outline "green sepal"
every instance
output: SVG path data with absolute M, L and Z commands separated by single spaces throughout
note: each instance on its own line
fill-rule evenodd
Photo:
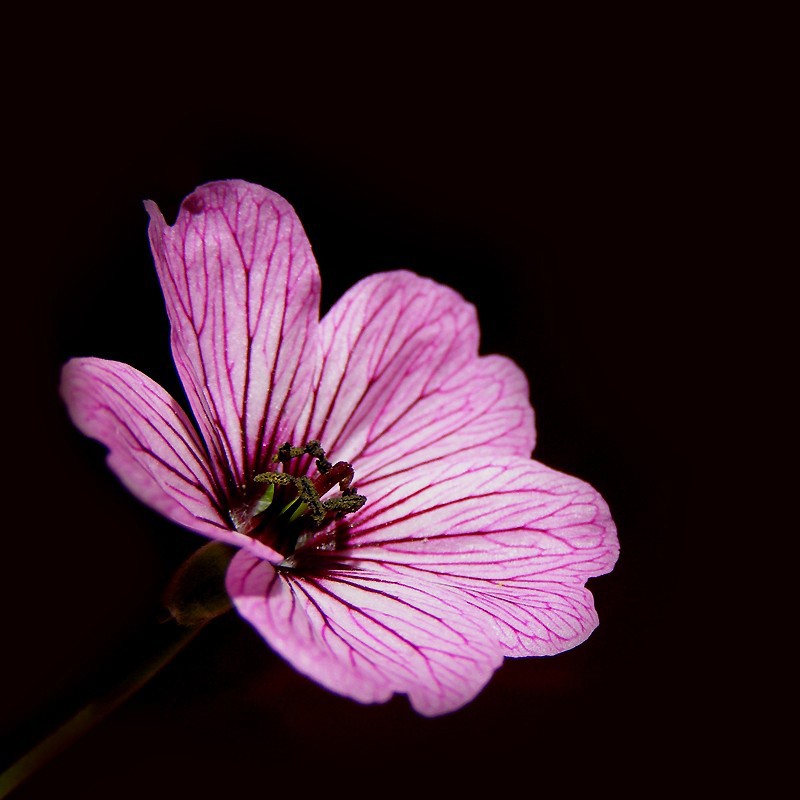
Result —
M 233 608 L 225 587 L 225 576 L 229 563 L 237 551 L 236 547 L 217 541 L 206 544 L 200 548 L 181 565 L 173 576 L 164 594 L 164 602 L 171 615 L 181 625 L 191 627 L 207 622 Z

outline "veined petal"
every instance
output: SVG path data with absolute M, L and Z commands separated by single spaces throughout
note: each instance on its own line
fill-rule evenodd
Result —
M 308 240 L 292 207 L 279 195 L 241 180 L 205 184 L 184 200 L 175 225 L 170 228 L 153 202 L 145 204 L 151 217 L 150 240 L 169 315 L 174 359 L 190 402 L 220 476 L 229 471 L 239 487 L 264 469 L 272 452 L 289 436 L 308 398 L 318 353 L 317 333 L 320 277 Z
M 611 571 L 619 551 L 615 527 L 605 502 L 590 485 L 531 461 L 507 457 L 489 465 L 453 462 L 433 474 L 422 467 L 406 475 L 404 481 L 377 481 L 371 486 L 369 503 L 353 517 L 347 545 L 335 553 L 355 567 L 386 572 L 406 580 L 440 581 L 460 594 L 465 606 L 488 615 L 505 656 L 550 655 L 573 647 L 586 639 L 598 623 L 591 593 L 583 587 L 588 579 Z
M 426 574 L 423 579 L 441 581 L 460 598 L 464 613 L 485 617 L 485 622 L 491 626 L 504 656 L 513 657 L 546 656 L 554 655 L 572 648 L 584 642 L 599 624 L 591 592 L 582 585 L 549 580 L 503 581 L 495 581 L 455 576 Z M 421 572 L 411 567 L 389 563 L 382 569 L 395 578 L 413 583 L 419 580 Z
M 487 614 L 495 628 L 497 637 L 506 656 L 517 657 L 554 655 L 574 647 L 585 641 L 599 624 L 591 592 L 584 587 L 555 582 L 531 582 L 527 585 L 506 585 L 460 580 L 457 589 L 465 597 L 465 602 Z
M 321 321 L 320 332 L 323 353 L 315 397 L 299 439 L 318 438 L 333 457 L 353 462 L 359 489 L 375 476 L 387 477 L 423 463 L 432 462 L 458 452 L 472 455 L 489 446 L 494 454 L 530 456 L 535 438 L 533 415 L 525 375 L 509 360 L 499 356 L 478 357 L 479 331 L 474 307 L 451 289 L 403 270 L 369 276 L 347 292 Z
M 268 643 L 297 669 L 329 689 L 364 703 L 385 702 L 395 693 L 407 693 L 412 706 L 422 715 L 433 716 L 453 711 L 475 698 L 503 659 L 484 622 L 462 612 L 467 606 L 446 587 L 361 571 L 328 571 L 324 575 L 308 576 L 276 571 L 271 565 L 243 551 L 235 556 L 228 570 L 227 588 L 239 613 L 255 626 Z
M 276 557 L 270 549 L 232 530 L 222 505 L 223 496 L 212 473 L 204 447 L 187 416 L 173 398 L 151 379 L 127 364 L 95 358 L 76 358 L 69 361 L 62 370 L 61 393 L 73 422 L 86 435 L 98 440 L 109 449 L 107 463 L 124 484 L 137 498 L 172 521 L 207 537 L 250 549 L 266 557 Z
M 618 552 L 617 532 L 604 499 L 587 483 L 525 458 L 496 458 L 490 464 L 452 459 L 431 470 L 421 466 L 399 478 L 377 480 L 371 484 L 368 503 L 351 517 L 347 548 L 337 550 L 337 556 L 345 555 L 367 569 L 372 563 L 407 565 L 424 572 L 502 582 L 554 581 L 581 585 L 587 578 L 606 573 L 614 566 Z

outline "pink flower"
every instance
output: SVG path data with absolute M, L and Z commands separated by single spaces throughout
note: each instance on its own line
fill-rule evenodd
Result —
M 150 240 L 169 315 L 173 356 L 200 432 L 173 398 L 146 376 L 127 364 L 94 358 L 74 358 L 64 367 L 61 391 L 75 425 L 107 447 L 109 467 L 140 500 L 187 529 L 239 548 L 227 571 L 226 588 L 237 610 L 291 665 L 329 689 L 365 703 L 384 702 L 395 693 L 406 693 L 415 709 L 426 716 L 452 712 L 475 697 L 505 657 L 553 655 L 581 643 L 598 624 L 586 579 L 611 571 L 618 553 L 616 531 L 605 502 L 589 485 L 531 460 L 535 434 L 526 378 L 512 362 L 501 356 L 478 356 L 479 329 L 474 308 L 452 290 L 406 271 L 372 275 L 356 285 L 319 321 L 319 273 L 307 239 L 293 209 L 278 194 L 238 180 L 204 185 L 184 200 L 175 225 L 169 228 L 155 204 L 148 202 Z

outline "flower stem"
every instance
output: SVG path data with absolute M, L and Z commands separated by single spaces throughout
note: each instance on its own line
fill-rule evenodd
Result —
M 159 628 L 164 641 L 141 662 L 138 669 L 126 675 L 105 692 L 90 702 L 34 747 L 0 775 L 0 799 L 5 797 L 79 738 L 93 728 L 152 678 L 200 632 L 206 621 L 190 627 L 180 626 L 171 620 Z

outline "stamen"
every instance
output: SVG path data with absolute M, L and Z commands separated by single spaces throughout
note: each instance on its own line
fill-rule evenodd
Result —
M 313 482 L 307 477 L 303 477 L 298 479 L 299 498 L 310 507 L 312 519 L 318 524 L 324 520 L 326 515 L 325 509 L 319 495 L 316 490 Z
M 342 494 L 341 496 L 333 498 L 323 503 L 323 507 L 328 511 L 336 511 L 340 515 L 353 513 L 361 508 L 366 503 L 366 497 L 354 493 L 352 494 Z
M 281 486 L 296 484 L 297 478 L 287 473 L 280 473 L 266 472 L 254 476 L 254 480 L 257 482 L 264 482 Z
M 342 461 L 332 465 L 327 459 L 324 450 L 317 440 L 312 440 L 302 447 L 294 447 L 288 442 L 282 444 L 273 460 L 283 463 L 303 455 L 310 455 L 316 458 L 320 474 L 316 481 L 304 476 L 300 478 L 285 472 L 266 472 L 254 476 L 255 481 L 272 485 L 257 506 L 263 511 L 271 504 L 275 486 L 295 486 L 299 496 L 285 507 L 281 515 L 291 510 L 290 522 L 309 509 L 313 520 L 317 524 L 322 523 L 329 512 L 336 512 L 338 517 L 356 511 L 364 505 L 366 498 L 357 494 L 351 483 L 354 476 L 353 467 L 347 462 Z M 343 495 L 323 502 L 321 498 L 338 483 Z
M 331 468 L 331 463 L 327 460 L 325 451 L 317 440 L 313 440 L 305 445 L 305 452 L 317 459 L 316 464 L 320 473 L 327 473 Z
M 293 459 L 307 454 L 312 456 L 317 459 L 316 464 L 320 473 L 325 473 L 331 469 L 331 464 L 326 458 L 325 452 L 318 440 L 312 440 L 302 447 L 293 447 L 291 443 L 287 442 L 280 446 L 278 452 L 272 459 L 275 462 L 285 463 Z
M 285 463 L 294 458 L 304 455 L 306 451 L 304 447 L 294 447 L 288 442 L 287 442 L 280 446 L 277 454 L 271 459 L 275 462 Z

